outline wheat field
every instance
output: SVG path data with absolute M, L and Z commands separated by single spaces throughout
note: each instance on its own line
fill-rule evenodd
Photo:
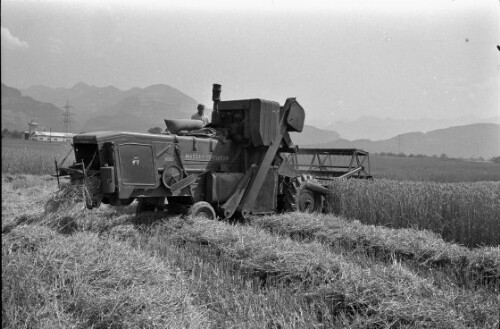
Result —
M 357 219 L 366 224 L 381 225 L 396 228 L 406 228 L 427 229 L 438 233 L 446 240 L 455 242 L 470 246 L 491 245 L 500 245 L 500 182 L 446 183 L 398 181 L 393 180 L 377 179 L 372 181 L 351 179 L 334 181 L 331 186 L 332 194 L 327 197 L 327 207 L 330 212 L 348 218 Z
M 13 174 L 33 174 L 38 175 L 55 174 L 55 161 L 61 164 L 62 160 L 66 158 L 65 164 L 71 164 L 74 160 L 74 155 L 72 151 L 72 146 L 68 143 L 44 142 L 13 139 L 2 139 L 2 173 Z
M 378 179 L 371 181 L 348 180 L 335 182 L 327 202 L 330 214 L 290 213 L 252 217 L 243 222 L 229 222 L 172 216 L 163 211 L 135 216 L 135 204 L 123 207 L 102 206 L 88 211 L 82 202 L 81 189 L 64 184 L 60 190 L 54 177 L 40 174 L 36 161 L 67 155 L 56 147 L 37 156 L 27 148 L 10 159 L 12 165 L 2 172 L 2 328 L 364 328 L 493 328 L 499 326 L 500 250 L 498 239 L 498 182 L 453 183 L 415 182 Z M 16 174 L 12 168 L 24 168 Z
M 395 229 L 366 225 L 331 215 L 293 213 L 264 217 L 252 217 L 248 222 L 232 223 L 170 216 L 162 212 L 135 216 L 135 205 L 114 208 L 105 206 L 89 212 L 78 197 L 57 188 L 54 178 L 48 176 L 4 175 L 2 193 L 2 283 L 3 327 L 66 328 L 70 327 L 165 328 L 295 328 L 350 327 L 363 328 L 386 327 L 411 328 L 491 328 L 498 324 L 498 307 L 500 250 L 498 246 L 471 249 L 444 241 L 434 232 L 411 229 Z

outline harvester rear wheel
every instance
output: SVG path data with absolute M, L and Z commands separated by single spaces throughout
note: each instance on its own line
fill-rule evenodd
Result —
M 188 216 L 191 217 L 205 217 L 205 218 L 214 220 L 217 218 L 216 213 L 213 207 L 207 202 L 203 201 L 199 201 L 194 204 L 189 208 L 188 212 Z
M 318 182 L 310 175 L 301 175 L 301 176 L 291 179 L 284 191 L 283 207 L 285 211 L 297 211 L 310 213 L 317 212 L 321 212 L 323 208 L 323 196 L 316 192 L 310 190 L 306 188 L 306 182 L 309 181 Z

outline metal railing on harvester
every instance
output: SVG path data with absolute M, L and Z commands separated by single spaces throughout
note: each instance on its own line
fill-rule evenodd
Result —
M 342 149 L 338 148 L 332 149 L 310 148 L 301 148 L 295 152 L 285 153 L 281 153 L 282 158 L 289 163 L 292 168 L 303 174 L 308 174 L 320 181 L 329 181 L 341 178 L 351 178 L 370 179 L 373 177 L 370 173 L 370 168 L 369 153 L 359 149 Z

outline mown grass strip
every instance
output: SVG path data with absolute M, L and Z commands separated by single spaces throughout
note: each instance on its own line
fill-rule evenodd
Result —
M 185 281 L 181 273 L 155 258 L 142 253 L 115 239 L 102 239 L 92 233 L 81 233 L 68 237 L 56 233 L 45 227 L 35 225 L 18 227 L 2 237 L 2 328 L 68 328 L 72 327 L 101 328 L 209 328 L 204 307 L 195 307 L 192 303 L 193 292 Z
M 167 260 L 185 272 L 189 279 L 188 283 L 196 293 L 192 303 L 206 307 L 208 318 L 212 324 L 212 328 L 288 328 L 295 329 L 334 327 L 342 327 L 342 321 L 336 321 L 330 312 L 330 307 L 325 303 L 305 299 L 301 294 L 297 294 L 294 290 L 272 285 L 263 285 L 259 278 L 240 271 L 238 265 L 225 258 L 222 254 L 218 253 L 210 246 L 187 242 L 182 244 L 173 243 L 170 237 L 154 231 L 149 234 L 141 234 L 137 246 L 140 251 L 153 253 L 158 258 Z
M 348 317 L 350 324 L 355 323 L 362 327 L 395 325 L 413 327 L 456 328 L 463 326 L 485 326 L 495 322 L 498 302 L 479 295 L 465 295 L 456 290 L 448 293 L 436 288 L 433 284 L 410 271 L 398 262 L 390 266 L 373 263 L 363 267 L 340 255 L 332 253 L 326 246 L 315 242 L 305 244 L 272 234 L 254 227 L 244 226 L 232 226 L 224 223 L 202 220 L 197 220 L 191 223 L 166 223 L 156 228 L 158 234 L 172 243 L 196 243 L 208 246 L 213 252 L 238 265 L 240 272 L 259 276 L 267 272 L 266 284 L 284 285 L 296 289 L 306 296 L 330 296 L 333 307 L 332 315 Z
M 92 231 L 97 233 L 107 231 L 113 227 L 128 220 L 126 216 L 135 213 L 135 205 L 122 207 L 113 207 L 103 204 L 97 209 L 87 210 L 83 202 L 82 185 L 71 185 L 66 182 L 61 184 L 61 189 L 58 189 L 55 178 L 48 176 L 20 175 L 2 175 L 2 233 L 6 233 L 21 224 L 37 224 L 51 228 L 62 234 L 71 234 L 77 231 Z
M 468 287 L 485 286 L 498 292 L 500 281 L 500 247 L 485 247 L 472 250 L 465 247 L 443 241 L 438 235 L 430 231 L 410 229 L 392 229 L 384 227 L 362 224 L 358 221 L 350 221 L 330 215 L 295 213 L 290 213 L 277 216 L 254 217 L 251 221 L 252 225 L 269 230 L 274 233 L 286 235 L 299 240 L 309 239 L 315 240 L 333 247 L 341 247 L 347 250 L 353 250 L 373 256 L 386 261 L 404 261 L 424 269 L 436 269 L 442 271 L 451 277 L 457 284 Z

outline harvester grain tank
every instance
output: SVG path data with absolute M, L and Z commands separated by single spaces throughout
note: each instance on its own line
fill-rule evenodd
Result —
M 305 111 L 295 98 L 288 98 L 282 106 L 277 102 L 260 99 L 220 101 L 221 86 L 214 83 L 212 92 L 213 108 L 211 123 L 204 128 L 199 120 L 165 120 L 167 131 L 162 135 L 107 131 L 79 134 L 74 137 L 73 144 L 76 161 L 71 167 L 58 169 L 58 176 L 69 175 L 73 183 L 87 182 L 94 185 L 86 201 L 88 208 L 98 207 L 101 202 L 115 206 L 127 205 L 137 200 L 137 212 L 161 210 L 187 209 L 190 215 L 205 215 L 211 218 L 219 216 L 226 218 L 297 210 L 310 212 L 322 210 L 324 197 L 329 190 L 319 183 L 338 176 L 371 177 L 359 157 L 368 156 L 366 152 L 354 149 L 345 151 L 354 159 L 349 167 L 344 166 L 338 171 L 338 166 L 325 164 L 322 160 L 335 155 L 336 149 L 308 153 L 307 149 L 300 150 L 292 142 L 289 132 L 303 132 Z M 320 162 L 319 170 L 315 170 L 315 160 Z M 310 164 L 308 169 L 303 159 Z

